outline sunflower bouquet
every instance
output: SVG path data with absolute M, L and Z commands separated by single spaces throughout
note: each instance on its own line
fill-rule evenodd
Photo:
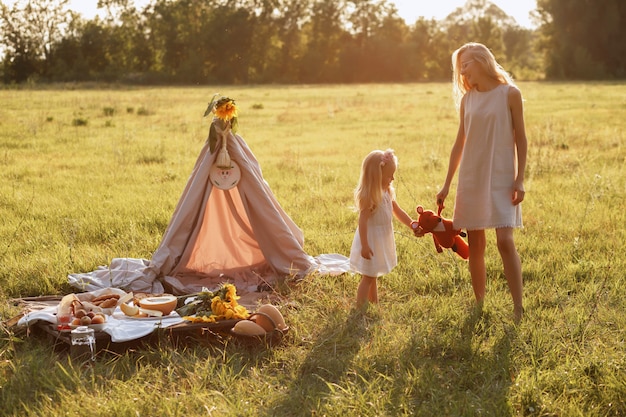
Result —
M 230 129 L 232 133 L 236 133 L 238 129 L 238 107 L 236 104 L 234 99 L 223 96 L 216 100 L 219 94 L 215 94 L 209 103 L 204 115 L 206 117 L 212 114 L 213 118 L 209 133 L 209 140 L 211 153 L 215 152 L 215 146 L 217 142 L 218 134 L 216 124 L 219 124 L 220 130 Z
M 219 320 L 242 319 L 248 318 L 249 314 L 246 308 L 236 302 L 240 298 L 236 293 L 236 288 L 234 284 L 226 283 L 221 285 L 219 289 L 213 292 L 205 288 L 199 293 L 191 295 L 179 300 L 180 307 L 176 309 L 177 313 L 185 320 L 195 323 L 213 323 Z M 190 302 L 185 304 L 185 300 L 191 297 L 195 298 Z

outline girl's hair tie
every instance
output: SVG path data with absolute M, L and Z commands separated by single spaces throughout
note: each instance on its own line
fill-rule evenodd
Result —
M 386 151 L 382 154 L 381 159 L 381 161 L 380 166 L 383 167 L 388 163 L 393 161 L 393 152 L 391 151 Z

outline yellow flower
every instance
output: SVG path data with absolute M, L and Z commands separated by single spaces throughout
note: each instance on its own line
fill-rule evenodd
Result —
M 215 116 L 220 119 L 224 121 L 228 121 L 238 116 L 237 112 L 238 109 L 233 99 L 224 98 L 219 100 L 215 107 L 214 112 Z

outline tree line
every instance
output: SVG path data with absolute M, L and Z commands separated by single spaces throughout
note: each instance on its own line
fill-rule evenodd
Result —
M 69 10 L 69 0 L 17 0 L 11 8 L 3 3 L 0 13 L 0 76 L 4 83 L 86 81 L 156 84 L 202 84 L 413 82 L 449 80 L 451 52 L 465 42 L 478 41 L 490 47 L 500 62 L 519 79 L 621 79 L 626 77 L 626 39 L 624 35 L 626 4 L 623 0 L 538 0 L 535 15 L 539 25 L 537 30 L 522 28 L 489 0 L 471 0 L 441 21 L 420 19 L 410 26 L 400 17 L 394 5 L 387 0 L 155 0 L 139 10 L 131 0 L 98 0 L 98 7 L 105 12 L 103 17 L 85 19 Z

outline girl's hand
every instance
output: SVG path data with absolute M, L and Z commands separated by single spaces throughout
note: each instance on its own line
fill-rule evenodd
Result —
M 362 247 L 361 254 L 362 258 L 370 260 L 373 255 L 373 252 L 369 246 L 368 245 L 363 245 Z
M 425 233 L 422 227 L 420 227 L 417 221 L 412 221 L 410 225 L 410 227 L 412 230 L 414 234 L 414 236 L 419 237 L 423 237 Z

